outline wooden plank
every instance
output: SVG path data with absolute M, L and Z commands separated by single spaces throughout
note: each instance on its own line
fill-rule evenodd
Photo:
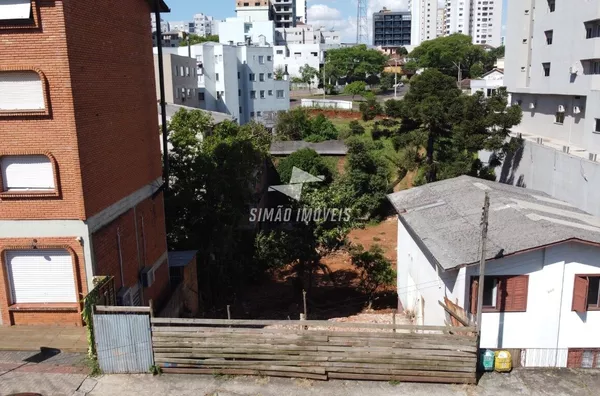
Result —
M 248 339 L 250 336 L 254 340 L 308 340 L 324 342 L 328 341 L 328 335 L 297 334 L 273 334 L 269 333 L 265 334 L 256 333 L 242 334 L 224 332 L 224 333 L 176 333 L 169 333 L 153 332 L 153 339 L 159 338 L 163 339 L 170 338 L 177 340 L 182 339 L 203 339 L 218 338 L 223 339 L 227 338 L 232 339 Z
M 100 313 L 146 313 L 150 314 L 150 307 L 125 306 L 95 306 L 95 312 Z
M 475 372 L 476 366 L 476 361 L 467 365 L 459 364 L 452 362 L 401 360 L 390 361 L 394 364 L 394 369 L 417 370 L 450 371 L 463 372 Z M 155 356 L 156 363 L 172 363 L 195 364 L 202 364 L 204 358 L 210 358 L 215 356 L 209 356 L 203 355 L 199 357 L 194 354 L 180 357 L 164 356 L 159 354 Z M 268 359 L 264 359 L 260 356 L 251 356 L 239 355 L 227 356 L 228 358 L 245 359 L 256 361 L 265 360 L 277 361 L 282 360 L 284 361 L 292 359 L 286 359 L 286 356 L 272 356 Z M 326 358 L 312 357 L 301 356 L 294 360 L 301 362 L 329 362 L 330 360 Z M 359 363 L 374 364 L 381 364 L 381 362 L 391 362 L 387 359 L 356 359 Z M 346 359 L 342 362 L 353 362 Z
M 431 377 L 450 376 L 450 372 L 452 377 L 465 378 L 470 378 L 474 375 L 471 373 L 460 372 L 440 371 L 412 370 L 404 370 L 385 368 L 387 369 L 377 368 L 359 368 L 337 367 L 327 367 L 327 373 L 335 372 L 344 373 L 368 374 L 392 375 L 426 377 Z
M 192 368 L 177 368 L 163 367 L 161 366 L 163 373 L 184 374 L 210 374 L 215 375 L 219 374 L 230 375 L 262 375 L 278 377 L 304 378 L 318 380 L 328 380 L 327 375 L 323 375 L 307 373 L 295 372 L 272 371 L 266 370 L 235 369 L 214 369 Z
M 452 376 L 428 377 L 408 376 L 388 375 L 366 374 L 340 373 L 331 372 L 327 374 L 330 379 L 340 379 L 361 380 L 384 381 L 416 382 L 442 383 L 471 384 L 475 383 L 475 376 L 467 378 L 461 378 Z
M 469 327 L 469 323 L 464 320 L 450 309 L 443 303 L 440 301 L 438 301 L 445 311 L 465 327 Z
M 211 325 L 234 326 L 300 326 L 323 327 L 356 328 L 385 329 L 391 329 L 417 331 L 442 331 L 447 332 L 451 331 L 472 332 L 476 331 L 476 327 L 457 327 L 435 326 L 403 325 L 344 322 L 336 322 L 312 320 L 297 321 L 283 320 L 239 320 L 217 319 L 196 319 L 174 318 L 152 318 L 150 322 L 154 325 L 160 324 L 167 325 L 179 324 L 180 325 Z

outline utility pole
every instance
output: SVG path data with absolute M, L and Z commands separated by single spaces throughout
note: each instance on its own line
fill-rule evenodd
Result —
M 394 98 L 397 99 L 397 92 L 398 84 L 397 80 L 398 64 L 398 60 L 396 57 L 395 62 L 395 71 L 394 88 Z
M 480 263 L 479 274 L 478 288 L 477 311 L 477 317 L 476 321 L 478 332 L 481 333 L 481 325 L 483 301 L 484 282 L 485 264 L 485 255 L 487 236 L 488 229 L 489 211 L 490 202 L 488 192 L 485 192 L 484 204 L 481 221 Z
M 324 57 L 322 77 L 323 81 L 323 98 L 325 101 L 326 97 L 326 89 L 325 72 L 326 58 L 326 54 L 324 51 L 323 56 Z

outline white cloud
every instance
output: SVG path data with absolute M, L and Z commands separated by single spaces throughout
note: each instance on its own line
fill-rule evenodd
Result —
M 308 21 L 316 21 L 337 20 L 341 19 L 341 13 L 338 9 L 329 7 L 329 6 L 322 4 L 315 4 L 317 5 L 312 5 L 307 9 L 308 17 Z
M 333 20 L 319 20 L 309 19 L 309 24 L 313 25 L 315 28 L 319 27 L 323 27 L 327 29 L 332 29 L 340 33 L 341 41 L 345 43 L 352 43 L 356 41 L 356 17 L 347 17 L 346 19 L 342 18 L 337 19 Z

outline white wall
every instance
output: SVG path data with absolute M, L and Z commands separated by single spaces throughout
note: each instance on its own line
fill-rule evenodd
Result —
M 219 42 L 223 44 L 231 44 L 236 45 L 239 43 L 246 43 L 246 38 L 249 38 L 253 44 L 259 44 L 260 40 L 260 36 L 264 36 L 267 45 L 275 45 L 275 27 L 273 21 L 254 20 L 250 22 L 242 18 L 228 18 L 224 21 L 219 22 Z
M 417 315 L 417 324 L 426 325 L 436 325 L 441 326 L 445 325 L 446 313 L 440 305 L 438 301 L 443 301 L 445 296 L 464 307 L 464 269 L 442 272 L 440 269 L 441 281 L 436 266 L 430 262 L 412 238 L 402 223 L 398 220 L 397 265 L 397 278 L 398 295 L 404 309 L 414 311 Z M 423 305 L 425 312 L 420 312 Z
M 536 352 L 542 352 L 550 356 L 545 359 L 547 365 L 566 366 L 566 352 L 557 350 L 572 348 L 600 348 L 600 339 L 597 335 L 600 328 L 600 312 L 596 311 L 582 315 L 571 311 L 575 274 L 600 274 L 600 248 L 576 243 L 567 243 L 490 262 L 486 265 L 486 275 L 529 275 L 527 312 L 488 313 L 484 312 L 482 316 L 481 348 L 513 348 L 528 349 L 527 354 L 535 357 Z M 478 276 L 478 265 L 467 269 L 468 285 L 472 276 Z M 465 301 L 470 302 L 469 289 Z M 465 308 L 471 310 L 468 303 Z M 556 357 L 552 360 L 552 351 Z

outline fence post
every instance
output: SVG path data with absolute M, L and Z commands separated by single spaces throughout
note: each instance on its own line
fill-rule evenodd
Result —
M 305 321 L 307 318 L 307 305 L 306 296 L 306 292 L 307 291 L 303 290 L 303 299 L 304 315 Z
M 392 314 L 392 321 L 394 326 L 393 331 L 393 333 L 396 333 L 396 327 L 395 329 L 396 323 L 396 309 L 393 309 Z
M 154 316 L 154 308 L 153 301 L 151 298 L 149 301 L 149 305 L 150 317 L 153 318 L 154 318 L 155 314 Z

